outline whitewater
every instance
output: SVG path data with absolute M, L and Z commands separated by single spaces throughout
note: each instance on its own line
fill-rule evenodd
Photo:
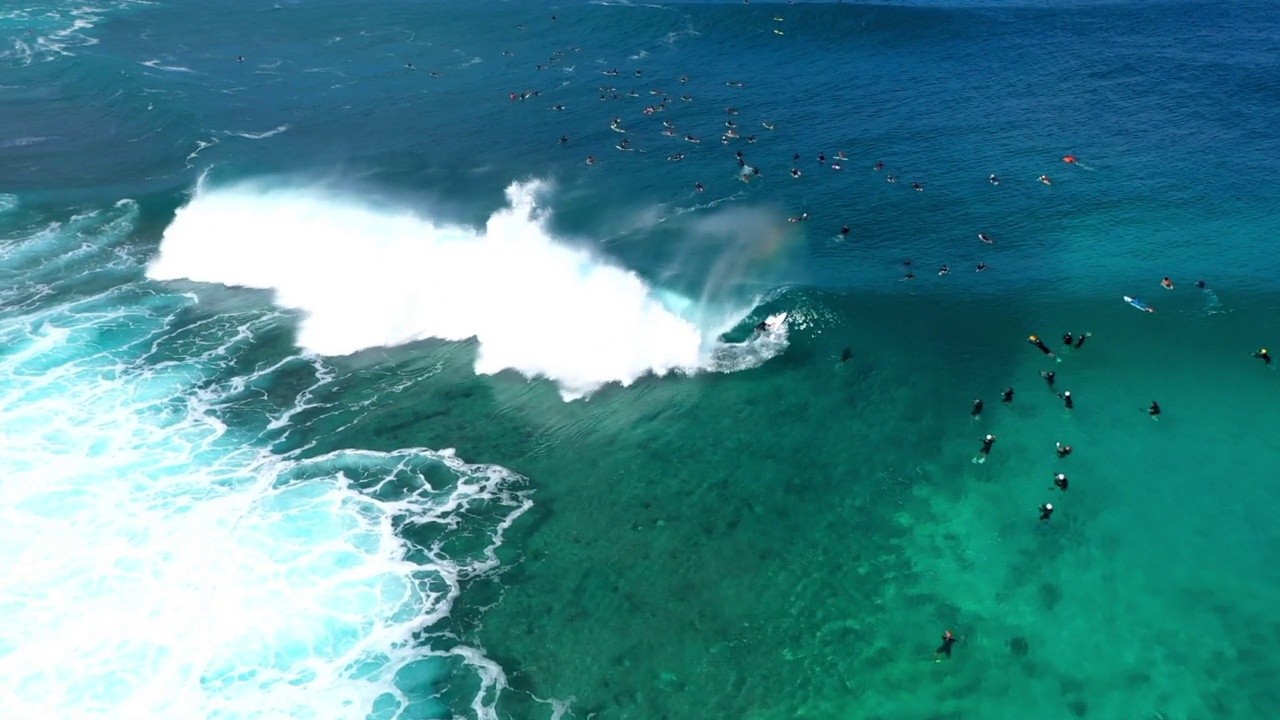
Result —
M 421 638 L 445 622 L 465 578 L 494 571 L 504 530 L 533 505 L 520 477 L 498 466 L 468 465 L 448 450 L 408 447 L 386 452 L 356 449 L 314 453 L 293 437 L 299 415 L 331 412 L 334 372 L 312 354 L 294 354 L 264 364 L 244 360 L 282 318 L 279 312 L 232 312 L 191 320 L 198 303 L 189 295 L 158 293 L 142 277 L 143 254 L 125 243 L 139 222 L 136 203 L 121 203 L 45 224 L 5 243 L 9 267 L 17 270 L 0 294 L 0 524 L 0 603 L 7 621 L 0 628 L 0 702 L 6 718 L 331 718 L 357 720 L 419 717 L 448 676 L 464 669 L 476 677 L 475 717 L 493 717 L 494 694 L 506 683 L 499 667 L 465 644 L 423 648 Z M 414 528 L 453 527 L 463 515 L 477 544 L 466 553 Z
M 157 258 L 148 266 L 147 276 L 156 280 L 186 280 L 273 291 L 276 305 L 302 311 L 296 342 L 307 351 L 324 356 L 349 355 L 368 348 L 394 346 L 431 338 L 450 341 L 477 340 L 475 371 L 484 375 L 513 369 L 528 378 L 553 379 L 566 401 L 584 397 L 607 383 L 631 384 L 641 377 L 710 370 L 728 372 L 757 366 L 786 349 L 786 325 L 739 343 L 724 342 L 720 337 L 740 323 L 758 300 L 714 307 L 651 285 L 636 274 L 580 244 L 552 236 L 537 199 L 548 187 L 541 181 L 515 182 L 506 191 L 508 206 L 492 214 L 483 229 L 435 222 L 411 211 L 326 187 L 249 181 L 212 189 L 203 182 L 165 231 Z

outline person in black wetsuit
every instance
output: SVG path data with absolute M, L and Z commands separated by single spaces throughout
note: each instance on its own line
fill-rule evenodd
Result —
M 1162 411 L 1157 401 L 1152 400 L 1150 407 L 1147 410 L 1148 414 L 1154 418 L 1160 415 Z
M 987 434 L 982 441 L 982 446 L 979 451 L 979 455 L 972 460 L 976 464 L 984 464 L 996 439 L 995 435 Z
M 1263 360 L 1265 364 L 1271 364 L 1272 360 L 1271 356 L 1269 354 L 1268 349 L 1262 347 L 1259 351 L 1252 353 L 1252 357 L 1257 358 Z
M 1041 371 L 1041 375 L 1046 381 L 1051 389 L 1054 385 L 1056 373 L 1052 371 Z
M 1051 357 L 1057 357 L 1046 344 L 1035 335 L 1029 335 L 1028 342 L 1039 349 L 1045 354 Z
M 1055 473 L 1053 481 L 1055 487 L 1065 492 L 1068 488 L 1069 482 L 1067 476 L 1063 473 Z
M 1007 387 L 1002 393 L 1002 402 L 1006 404 L 1012 403 L 1014 396 L 1014 391 L 1012 387 Z
M 975 399 L 972 406 L 971 415 L 973 419 L 977 420 L 983 411 L 984 404 L 981 399 Z
M 953 645 L 964 638 L 957 638 L 947 629 L 942 637 L 942 644 L 935 652 L 934 661 L 938 663 L 941 659 L 940 656 L 944 655 L 950 660 Z
M 1072 446 L 1065 446 L 1058 442 L 1056 446 L 1056 453 L 1059 458 L 1064 458 L 1072 452 Z
M 840 361 L 842 363 L 846 362 L 852 358 L 852 352 L 850 348 L 847 347 L 843 349 L 841 354 Z
M 1039 508 L 1040 512 L 1040 520 L 1043 522 L 1049 520 L 1054 510 L 1052 504 L 1046 503 Z
M 1062 336 L 1064 346 L 1069 347 L 1073 346 L 1074 339 L 1072 334 L 1068 332 Z
M 1063 399 L 1064 403 L 1066 409 L 1070 410 L 1074 408 L 1073 399 L 1072 399 L 1070 391 L 1066 391 L 1058 395 Z
M 1075 343 L 1074 348 L 1078 349 L 1082 347 L 1085 342 L 1087 338 L 1091 336 L 1091 333 L 1088 332 L 1077 335 Z

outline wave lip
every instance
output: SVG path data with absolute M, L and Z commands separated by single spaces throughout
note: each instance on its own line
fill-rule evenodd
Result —
M 493 214 L 482 231 L 432 222 L 405 210 L 381 208 L 328 190 L 248 184 L 209 190 L 201 188 L 166 229 L 158 256 L 150 265 L 147 276 L 159 280 L 181 279 L 274 290 L 277 304 L 304 311 L 297 343 L 320 355 L 347 355 L 366 348 L 398 345 L 422 339 L 478 340 L 475 372 L 490 375 L 510 368 L 529 378 L 546 377 L 556 382 L 566 400 L 582 397 L 612 381 L 626 386 L 643 376 L 722 367 L 726 347 L 715 340 L 727 327 L 705 328 L 673 311 L 641 277 L 579 248 L 571 247 L 549 236 L 536 201 L 542 182 L 515 183 L 507 189 L 508 207 Z

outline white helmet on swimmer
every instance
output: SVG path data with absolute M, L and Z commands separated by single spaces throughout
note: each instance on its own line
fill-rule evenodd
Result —
M 1046 503 L 1044 507 L 1047 510 L 1053 510 L 1053 508 L 1052 504 L 1048 503 Z
M 995 439 L 995 436 L 991 434 L 987 434 L 984 439 L 989 441 Z
M 1064 396 L 1069 397 L 1071 394 L 1071 392 L 1069 391 L 1065 391 L 1064 394 Z

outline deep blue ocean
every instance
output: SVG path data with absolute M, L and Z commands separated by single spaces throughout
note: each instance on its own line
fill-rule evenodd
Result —
M 1272 2 L 567 2 L 13 0 L 0 13 L 0 715 L 15 720 L 160 719 L 277 720 L 832 718 L 907 720 L 1271 718 L 1280 702 L 1280 526 L 1275 521 L 1279 376 L 1266 347 L 1279 348 L 1280 5 Z

